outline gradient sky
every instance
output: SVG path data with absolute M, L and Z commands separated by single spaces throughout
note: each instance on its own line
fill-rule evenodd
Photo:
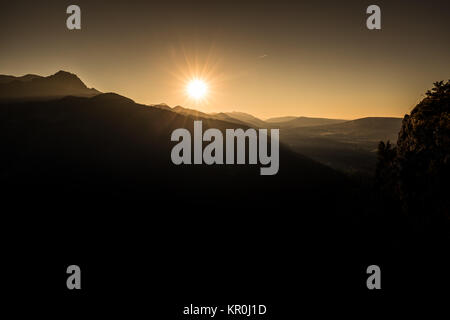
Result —
M 350 119 L 367 116 L 402 116 L 410 111 L 434 81 L 450 78 L 450 1 L 427 0 L 367 1 L 286 1 L 282 0 L 274 1 L 176 1 L 28 1 L 16 0 L 12 3 L 2 3 L 0 15 L 0 74 L 24 75 L 29 73 L 49 75 L 61 69 L 75 73 L 89 86 L 104 92 L 116 92 L 131 98 L 140 103 L 150 104 L 164 102 L 171 106 L 181 105 L 206 112 L 227 111 L 242 111 L 264 118 L 283 115 L 312 116 Z M 207 101 L 198 104 L 186 98 L 183 82 L 196 74 L 207 79 L 211 88 Z M 66 27 L 66 7 L 71 4 L 79 4 L 82 14 L 82 31 L 69 31 Z M 369 4 L 379 4 L 382 15 L 382 31 L 366 30 L 366 9 Z

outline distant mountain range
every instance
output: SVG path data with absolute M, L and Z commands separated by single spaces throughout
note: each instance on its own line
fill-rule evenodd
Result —
M 296 119 L 298 117 L 292 116 L 284 116 L 282 117 L 277 117 L 269 118 L 265 120 L 268 123 L 281 123 Z
M 401 127 L 402 118 L 395 118 L 369 117 L 325 125 L 287 128 L 280 130 L 281 140 L 293 149 L 318 161 L 345 172 L 354 173 L 364 173 L 369 175 L 373 175 L 376 162 L 376 150 L 379 142 L 389 140 L 394 143 L 397 141 L 398 132 Z
M 281 142 L 300 154 L 305 155 L 322 163 L 345 172 L 364 172 L 369 174 L 373 173 L 376 158 L 375 151 L 379 140 L 389 140 L 395 144 L 401 124 L 401 118 L 388 118 L 376 117 L 351 120 L 286 116 L 268 119 L 264 121 L 247 113 L 239 112 L 206 113 L 200 111 L 179 106 L 172 108 L 163 103 L 149 106 L 193 118 L 222 121 L 236 126 L 260 128 L 280 128 Z M 31 74 L 19 77 L 0 75 L 0 101 L 28 101 L 51 100 L 68 96 L 81 97 L 92 97 L 99 96 L 94 102 L 101 100 L 106 103 L 106 100 L 117 96 L 103 95 L 95 89 L 89 88 L 74 74 L 64 71 L 60 71 L 55 74 L 47 77 Z M 133 100 L 126 100 L 131 104 Z
M 325 125 L 345 122 L 348 120 L 333 119 L 321 118 L 299 117 L 292 117 L 287 117 L 273 118 L 265 120 L 273 126 L 273 127 L 277 127 L 285 129 L 304 127 L 308 127 Z
M 170 140 L 171 133 L 177 128 L 189 128 L 192 132 L 194 119 L 203 120 L 203 129 L 216 128 L 224 132 L 228 128 L 240 128 L 247 129 L 248 125 L 225 114 L 210 115 L 180 107 L 170 108 L 162 103 L 151 106 L 139 104 L 128 98 L 112 93 L 100 93 L 93 89 L 89 89 L 74 75 L 63 71 L 49 77 L 29 77 L 26 81 L 2 77 L 5 81 L 4 86 L 13 83 L 18 87 L 14 97 L 21 101 L 6 99 L 0 100 L 0 132 L 2 139 L 0 146 L 5 155 L 0 162 L 0 177 L 4 183 L 39 183 L 76 186 L 88 183 L 89 187 L 109 181 L 103 188 L 109 188 L 118 182 L 120 186 L 144 185 L 148 192 L 164 196 L 179 189 L 183 197 L 198 191 L 189 184 L 208 186 L 205 192 L 221 189 L 256 190 L 264 187 L 259 174 L 259 165 L 237 166 L 193 166 L 189 167 L 173 165 L 170 159 L 171 149 L 175 143 Z M 279 153 L 284 165 L 271 180 L 274 188 L 292 185 L 294 181 L 297 187 L 295 191 L 326 187 L 332 193 L 333 185 L 347 184 L 345 176 L 332 169 L 293 151 L 281 144 Z M 41 96 L 39 89 L 45 87 L 45 91 Z M 16 85 L 22 81 L 28 85 Z M 36 100 L 30 100 L 33 95 Z
M 268 128 L 268 126 L 266 122 L 250 114 L 240 112 L 232 111 L 234 112 L 229 112 L 223 113 L 227 116 L 233 119 L 235 119 L 244 123 L 252 127 L 267 128 Z
M 50 99 L 67 96 L 92 97 L 101 93 L 95 89 L 90 89 L 74 74 L 63 71 L 59 71 L 53 75 L 46 77 L 30 74 L 21 77 L 17 77 L 6 75 L 0 75 L 0 100 L 25 100 Z
M 402 122 L 402 118 L 382 117 L 370 117 L 353 120 L 301 117 L 288 116 L 268 119 L 264 121 L 246 113 L 238 112 L 228 112 L 207 114 L 202 112 L 177 106 L 171 110 L 181 114 L 210 119 L 215 119 L 256 128 L 279 128 L 281 141 L 295 151 L 336 169 L 349 173 L 362 173 L 366 175 L 373 175 L 376 161 L 376 149 L 379 142 L 388 140 L 395 144 Z

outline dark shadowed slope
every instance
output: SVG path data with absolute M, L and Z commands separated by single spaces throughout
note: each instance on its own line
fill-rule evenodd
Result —
M 35 75 L 26 75 L 22 77 L 4 76 L 0 76 L 0 100 L 26 100 L 49 99 L 71 95 L 76 96 L 90 97 L 99 94 L 100 92 L 94 89 L 90 89 L 74 74 L 64 71 L 60 71 L 55 74 L 47 77 L 43 77 Z
M 54 152 L 54 156 L 58 157 L 60 151 L 70 152 L 73 156 L 66 159 L 67 160 L 90 154 L 74 151 L 78 147 L 90 145 L 96 156 L 91 158 L 94 164 L 99 161 L 102 149 L 109 144 L 108 151 L 116 150 L 117 154 L 103 163 L 104 167 L 117 162 L 118 159 L 125 157 L 134 160 L 126 170 L 136 170 L 138 164 L 142 165 L 141 169 L 151 169 L 154 164 L 163 165 L 166 169 L 177 168 L 170 162 L 170 149 L 176 143 L 169 141 L 172 131 L 179 128 L 193 129 L 193 123 L 195 119 L 203 120 L 204 130 L 211 127 L 223 130 L 227 128 L 248 128 L 234 123 L 199 117 L 187 116 L 159 108 L 137 104 L 132 100 L 112 93 L 98 95 L 92 98 L 70 97 L 49 101 L 37 102 L 7 103 L 1 105 L 1 118 L 3 135 L 10 138 L 10 147 L 18 147 L 21 143 L 25 143 L 24 152 L 30 152 L 27 162 L 33 159 L 33 151 L 41 145 L 46 145 L 45 150 Z M 281 146 L 281 160 L 285 165 L 289 164 L 289 170 L 295 170 L 290 166 L 294 160 L 300 162 L 293 167 L 305 168 L 298 170 L 319 174 L 324 173 L 324 177 L 329 176 L 338 176 L 330 169 L 293 153 Z M 239 167 L 245 168 L 251 167 L 252 174 L 259 175 L 258 166 L 231 166 L 223 170 L 227 166 L 200 166 L 208 168 L 216 168 L 220 171 L 231 172 Z M 137 151 L 118 152 L 132 147 L 139 147 Z M 283 172 L 288 170 L 281 164 L 279 176 L 284 176 Z M 50 144 L 57 143 L 57 148 Z
M 232 123 L 183 115 L 159 108 L 136 104 L 131 100 L 115 94 L 101 94 L 91 98 L 70 97 L 49 101 L 0 104 L 1 141 L 0 146 L 3 154 L 0 174 L 2 185 L 16 186 L 24 191 L 31 185 L 33 189 L 43 190 L 57 186 L 58 190 L 72 190 L 67 192 L 87 192 L 139 194 L 157 201 L 169 196 L 181 198 L 188 202 L 196 202 L 200 196 L 203 202 L 215 202 L 218 198 L 225 197 L 221 202 L 223 206 L 230 206 L 249 197 L 255 199 L 245 204 L 255 206 L 284 206 L 289 199 L 303 199 L 305 206 L 318 198 L 327 197 L 345 199 L 337 195 L 349 186 L 348 182 L 342 175 L 327 167 L 280 146 L 280 170 L 276 176 L 260 176 L 260 165 L 174 165 L 171 161 L 171 149 L 176 143 L 170 140 L 171 133 L 178 128 L 186 128 L 192 132 L 194 119 L 202 119 L 204 129 L 217 128 L 223 131 L 228 128 L 245 127 Z M 258 197 L 265 195 L 263 201 Z

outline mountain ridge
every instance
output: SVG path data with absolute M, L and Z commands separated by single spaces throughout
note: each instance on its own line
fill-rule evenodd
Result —
M 361 170 L 372 171 L 375 161 L 375 155 L 374 151 L 379 140 L 389 139 L 395 143 L 400 124 L 401 118 L 383 117 L 369 117 L 352 120 L 345 120 L 321 118 L 295 117 L 285 117 L 277 122 L 267 122 L 247 113 L 235 111 L 231 112 L 205 113 L 200 111 L 179 106 L 171 107 L 164 103 L 145 105 L 138 104 L 130 98 L 114 93 L 102 93 L 94 89 L 88 89 L 78 76 L 72 73 L 61 70 L 47 77 L 30 74 L 19 77 L 0 75 L 0 102 L 17 101 L 37 101 L 42 100 L 46 101 L 63 98 L 61 104 L 74 103 L 72 97 L 90 98 L 89 103 L 83 102 L 83 104 L 106 106 L 111 105 L 129 106 L 138 105 L 163 110 L 186 117 L 191 121 L 196 120 L 202 120 L 206 122 L 221 121 L 230 127 L 254 128 L 281 129 L 280 139 L 283 144 L 288 146 L 295 152 L 342 171 Z M 15 99 L 2 99 L 2 90 L 9 85 L 16 88 Z M 45 93 L 35 91 L 43 87 L 46 89 Z M 102 113 L 107 117 L 107 110 Z M 46 117 L 53 118 L 49 113 Z M 36 93 L 31 95 L 30 91 Z M 85 100 L 77 100 L 81 102 Z
M 79 79 L 77 75 L 66 71 L 61 70 L 47 77 L 31 74 L 29 74 L 19 77 L 4 75 L 0 75 L 0 100 L 47 100 L 67 96 L 75 96 L 90 97 L 100 94 L 100 92 L 94 88 L 89 88 Z

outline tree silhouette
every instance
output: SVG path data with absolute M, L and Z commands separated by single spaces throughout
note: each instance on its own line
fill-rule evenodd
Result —
M 396 147 L 392 148 L 389 142 L 380 142 L 378 149 L 378 159 L 376 173 L 376 187 L 384 194 L 394 195 L 401 204 L 404 211 L 411 215 L 426 216 L 430 218 L 450 218 L 450 202 L 445 190 L 450 190 L 449 164 L 450 160 L 450 80 L 446 82 L 440 81 L 434 83 L 434 87 L 426 92 L 426 96 L 412 111 L 410 115 L 405 115 L 403 120 Z

